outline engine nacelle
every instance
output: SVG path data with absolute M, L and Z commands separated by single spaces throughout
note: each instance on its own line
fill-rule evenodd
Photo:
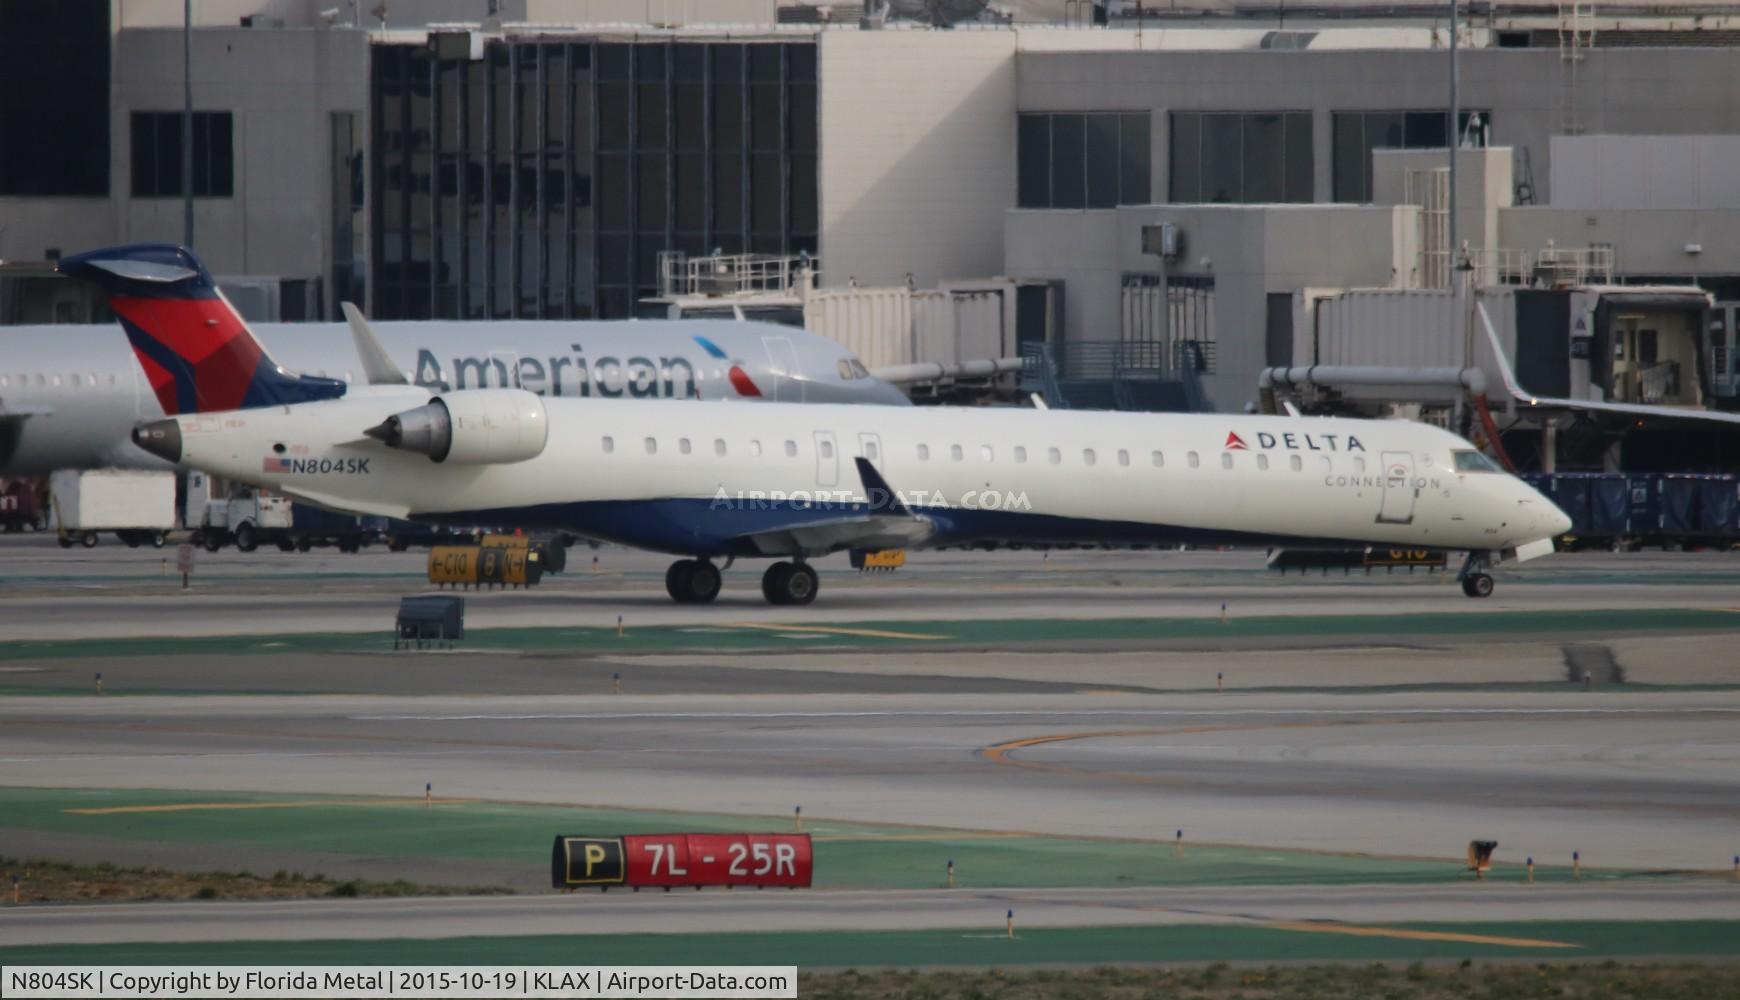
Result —
M 436 463 L 475 464 L 515 463 L 541 455 L 548 438 L 548 417 L 541 397 L 520 389 L 479 389 L 448 392 L 431 400 L 428 404 L 396 415 L 364 433 L 394 448 L 425 454 Z

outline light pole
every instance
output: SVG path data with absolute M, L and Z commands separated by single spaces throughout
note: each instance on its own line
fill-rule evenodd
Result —
M 184 210 L 183 245 L 191 250 L 194 242 L 193 168 L 193 107 L 191 81 L 192 0 L 184 0 L 184 104 L 182 113 L 181 144 L 181 168 Z

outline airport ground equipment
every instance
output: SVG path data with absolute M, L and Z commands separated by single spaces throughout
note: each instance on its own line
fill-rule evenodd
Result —
M 862 572 L 892 572 L 905 565 L 906 558 L 905 549 L 864 550 L 855 549 L 850 552 L 851 565 Z
M 37 481 L 30 479 L 17 479 L 6 483 L 0 490 L 0 529 L 8 533 L 20 532 L 28 528 L 36 531 L 45 530 L 47 526 L 47 517 L 40 499 Z
M 380 538 L 385 529 L 385 519 L 380 517 L 338 513 L 307 504 L 292 503 L 290 525 L 276 541 L 280 549 L 306 552 L 315 547 L 332 546 L 346 553 L 359 552 Z
M 1285 574 L 1293 569 L 1305 574 L 1315 569 L 1326 575 L 1332 569 L 1338 569 L 1348 576 L 1354 568 L 1362 568 L 1366 576 L 1379 567 L 1389 573 L 1404 567 L 1411 573 L 1419 568 L 1433 573 L 1448 567 L 1448 552 L 1438 549 L 1367 546 L 1362 548 L 1328 549 L 1276 549 L 1269 553 L 1267 568 Z
M 693 887 L 698 890 L 707 887 L 806 888 L 812 885 L 814 862 L 810 835 L 799 833 L 709 833 L 612 836 L 559 835 L 554 839 L 551 870 L 554 889 L 629 887 L 633 889 Z
M 422 648 L 424 643 L 445 643 L 450 649 L 454 640 L 463 639 L 464 598 L 454 595 L 422 595 L 402 598 L 396 618 L 394 648 L 399 650 L 401 643 Z
M 101 532 L 112 531 L 131 548 L 145 543 L 161 548 L 175 525 L 175 481 L 173 473 L 124 470 L 64 470 L 51 476 L 51 507 L 62 548 L 78 543 L 89 549 L 97 544 Z
M 1490 869 L 1492 862 L 1492 855 L 1497 845 L 1496 841 L 1475 840 L 1469 842 L 1467 849 L 1468 870 L 1474 872 L 1477 878 L 1483 878 L 1486 872 Z
M 1560 544 L 1566 548 L 1634 548 L 1650 545 L 1670 550 L 1691 546 L 1725 547 L 1740 543 L 1740 478 L 1732 474 L 1679 473 L 1612 473 L 1572 472 L 1524 474 L 1523 479 L 1547 496 L 1572 519 L 1572 527 Z
M 482 535 L 480 546 L 535 553 L 542 573 L 552 574 L 561 572 L 566 566 L 566 550 L 559 540 L 535 538 L 521 534 L 490 533 Z
M 195 528 L 196 536 L 208 551 L 216 552 L 227 544 L 234 544 L 240 552 L 253 552 L 263 543 L 277 544 L 289 539 L 293 521 L 292 500 L 283 496 L 250 490 L 239 495 L 206 500 L 200 518 L 188 517 L 189 527 Z M 196 501 L 189 504 L 190 516 L 198 505 Z

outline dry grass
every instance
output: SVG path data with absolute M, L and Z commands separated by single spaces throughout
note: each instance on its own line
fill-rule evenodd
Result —
M 1402 969 L 1382 964 L 1246 967 L 1235 968 L 1221 964 L 1195 969 L 1095 969 L 1048 971 L 924 972 L 892 971 L 807 974 L 800 977 L 800 995 L 807 1000 L 1183 1000 L 1548 1000 L 1596 1000 L 1603 997 L 1630 1000 L 1723 1000 L 1740 997 L 1740 965 L 1600 964 L 1478 965 L 1466 962 L 1459 965 L 1412 965 Z
M 4 906 L 13 904 L 11 876 L 18 875 L 20 904 L 88 902 L 289 899 L 340 897 L 380 897 L 505 894 L 511 890 L 491 887 L 454 887 L 417 884 L 400 880 L 389 882 L 331 879 L 322 874 L 279 871 L 267 877 L 245 872 L 184 873 L 152 868 L 119 868 L 110 864 L 82 865 L 0 858 L 0 892 L 4 892 Z

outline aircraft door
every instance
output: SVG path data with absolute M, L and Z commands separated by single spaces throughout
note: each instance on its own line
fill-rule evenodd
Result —
M 839 459 L 835 435 L 833 431 L 818 431 L 814 433 L 817 461 L 817 486 L 831 488 L 837 486 L 839 481 Z
M 1382 452 L 1383 470 L 1383 484 L 1381 505 L 1377 518 L 1377 523 L 1407 524 L 1413 521 L 1418 492 L 1413 483 L 1414 460 L 1410 452 Z
M 772 400 L 780 402 L 802 402 L 804 398 L 802 372 L 796 349 L 789 337 L 781 336 L 763 336 L 762 340 L 773 382 Z

